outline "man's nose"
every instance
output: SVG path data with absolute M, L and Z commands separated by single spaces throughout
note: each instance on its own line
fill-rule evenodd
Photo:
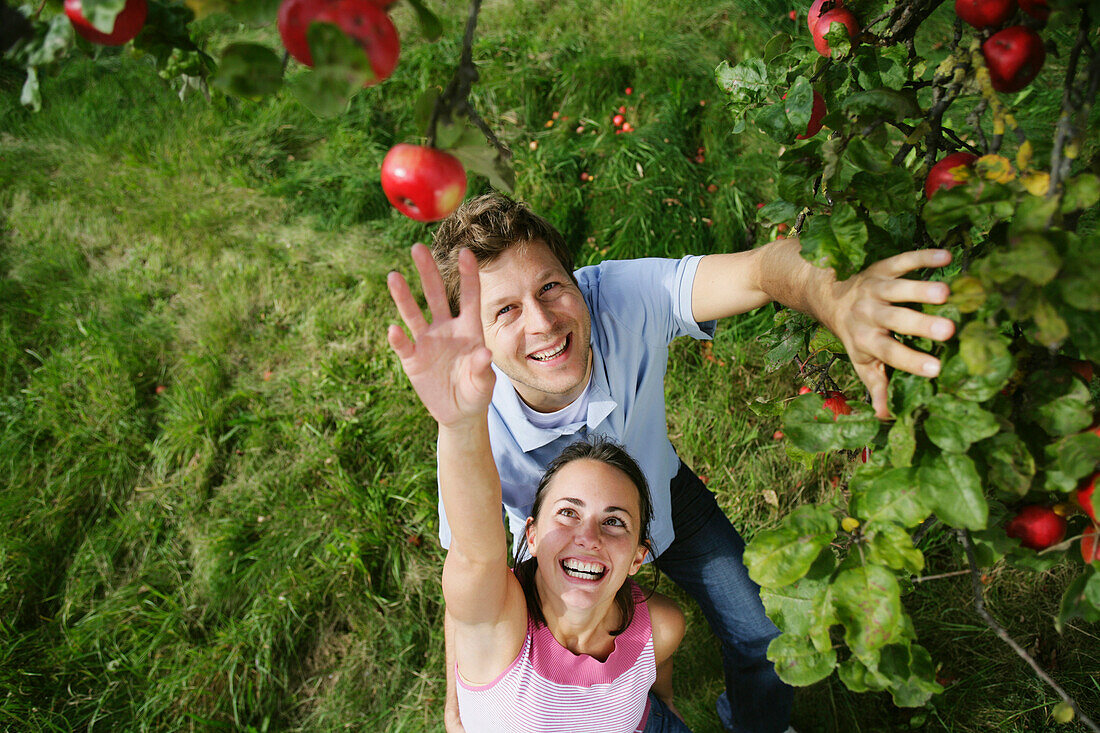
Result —
M 540 333 L 552 331 L 556 318 L 552 310 L 547 306 L 540 302 L 536 301 L 526 308 L 527 322 L 527 327 L 529 331 Z

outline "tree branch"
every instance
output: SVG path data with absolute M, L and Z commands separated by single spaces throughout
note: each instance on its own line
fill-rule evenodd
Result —
M 1040 679 L 1053 689 L 1062 699 L 1072 707 L 1080 721 L 1096 733 L 1100 733 L 1100 729 L 1092 720 L 1082 713 L 1078 705 L 995 620 L 985 607 L 982 586 L 980 579 L 981 574 L 977 564 L 973 543 L 967 530 L 956 530 L 956 537 L 964 549 L 970 571 L 975 604 L 975 609 L 989 627 L 999 637 L 1019 656 L 1029 664 Z

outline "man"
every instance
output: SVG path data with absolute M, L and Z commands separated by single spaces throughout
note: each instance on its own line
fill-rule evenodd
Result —
M 765 654 L 778 631 L 765 615 L 757 586 L 749 579 L 742 558 L 744 543 L 712 495 L 676 454 L 667 435 L 663 386 L 670 340 L 680 335 L 711 338 L 717 321 L 776 301 L 814 316 L 840 338 L 880 417 L 888 417 L 886 365 L 930 377 L 939 373 L 939 360 L 899 344 L 894 332 L 945 341 L 954 333 L 952 321 L 895 305 L 899 303 L 943 303 L 949 294 L 946 284 L 903 279 L 913 269 L 947 265 L 951 254 L 941 250 L 912 251 L 875 264 L 846 281 L 837 282 L 832 272 L 805 263 L 797 240 L 780 240 L 750 251 L 670 260 L 609 261 L 573 272 L 571 252 L 558 231 L 523 205 L 495 194 L 469 200 L 437 229 L 431 254 L 420 244 L 412 249 L 419 270 L 437 264 L 452 311 L 457 314 L 459 249 L 470 248 L 479 263 L 482 327 L 497 376 L 489 417 L 492 448 L 502 483 L 505 508 L 514 535 L 528 514 L 536 485 L 547 463 L 576 438 L 599 433 L 622 443 L 641 465 L 653 492 L 654 516 L 651 531 L 657 566 L 697 601 L 720 642 L 727 687 L 716 706 L 727 730 L 749 733 L 785 731 L 789 724 L 792 690 L 779 680 Z M 390 290 L 403 316 L 411 315 L 411 297 L 401 276 L 391 273 Z M 453 665 L 448 651 L 447 730 L 461 730 L 452 689 Z M 449 529 L 441 510 L 441 542 L 449 545 Z

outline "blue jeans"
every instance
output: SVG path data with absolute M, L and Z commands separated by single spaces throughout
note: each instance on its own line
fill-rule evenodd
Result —
M 780 733 L 789 726 L 794 690 L 779 679 L 766 655 L 767 646 L 780 632 L 765 614 L 758 587 L 749 577 L 743 559 L 745 543 L 717 503 L 715 497 L 686 465 L 681 463 L 680 470 L 671 483 L 671 500 L 675 540 L 656 560 L 656 566 L 696 600 L 720 643 L 727 690 L 717 702 L 719 718 L 726 729 L 735 733 Z
M 643 733 L 692 733 L 689 727 L 658 698 L 654 693 L 650 692 L 649 696 L 650 709 L 645 728 Z

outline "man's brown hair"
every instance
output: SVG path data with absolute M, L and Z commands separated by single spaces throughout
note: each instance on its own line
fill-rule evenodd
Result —
M 458 316 L 459 295 L 458 252 L 463 247 L 470 249 L 480 266 L 493 262 L 511 247 L 525 245 L 534 241 L 543 241 L 576 285 L 573 273 L 573 253 L 558 230 L 545 219 L 535 214 L 527 205 L 500 194 L 492 193 L 469 199 L 444 221 L 435 232 L 431 250 L 444 282 L 452 315 Z

